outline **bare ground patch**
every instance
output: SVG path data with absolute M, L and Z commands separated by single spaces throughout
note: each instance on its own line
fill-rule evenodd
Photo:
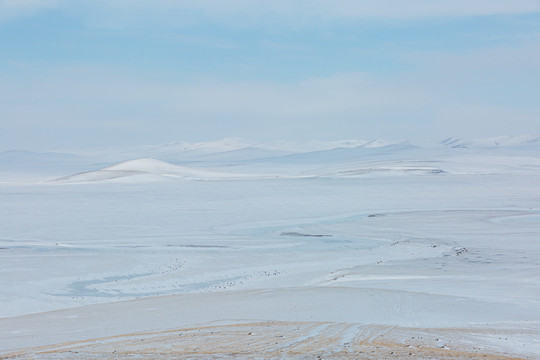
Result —
M 222 325 L 218 324 L 163 331 L 133 333 L 121 335 L 26 349 L 0 356 L 0 359 L 230 359 L 408 359 L 452 359 L 456 360 L 469 359 L 527 359 L 527 357 L 514 357 L 510 354 L 506 354 L 496 347 L 483 344 L 479 339 L 496 336 L 503 338 L 511 333 L 507 330 L 481 329 L 423 329 L 407 328 L 378 325 L 364 325 L 345 323 L 307 322 L 283 322 L 269 321 Z

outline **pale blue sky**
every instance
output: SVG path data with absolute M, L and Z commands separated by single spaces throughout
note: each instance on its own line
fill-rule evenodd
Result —
M 17 149 L 39 150 L 109 145 L 148 144 L 175 141 L 201 141 L 235 137 L 258 141 L 272 140 L 398 139 L 416 140 L 540 133 L 540 0 L 480 0 L 472 1 L 410 0 L 262 1 L 106 0 L 0 0 L 0 150 Z

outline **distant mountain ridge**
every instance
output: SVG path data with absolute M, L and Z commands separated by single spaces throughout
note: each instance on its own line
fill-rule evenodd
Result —
M 216 141 L 200 142 L 174 142 L 151 145 L 116 147 L 105 147 L 90 149 L 81 149 L 46 151 L 30 151 L 19 149 L 0 151 L 0 161 L 5 160 L 21 161 L 34 160 L 64 160 L 69 157 L 76 159 L 82 157 L 90 158 L 94 157 L 105 158 L 110 157 L 112 162 L 121 160 L 113 158 L 155 158 L 167 161 L 176 158 L 180 155 L 187 160 L 207 159 L 219 153 L 224 158 L 239 156 L 245 160 L 266 157 L 342 149 L 365 148 L 381 148 L 393 145 L 403 146 L 408 145 L 413 146 L 421 144 L 413 141 L 403 140 L 385 140 L 381 139 L 367 140 L 309 141 L 285 141 L 253 142 L 233 138 Z M 449 148 L 504 147 L 535 146 L 540 145 L 540 135 L 509 135 L 485 138 L 461 138 L 449 137 L 437 142 L 422 141 L 422 147 L 441 146 Z
M 509 147 L 532 146 L 540 146 L 540 136 L 534 135 L 515 135 L 513 136 L 501 136 L 488 138 L 468 139 L 451 138 L 451 137 L 445 139 L 440 142 L 441 145 L 452 148 L 474 148 L 497 147 Z

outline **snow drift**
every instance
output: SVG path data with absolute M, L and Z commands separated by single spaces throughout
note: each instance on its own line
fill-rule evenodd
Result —
M 203 179 L 222 178 L 229 178 L 235 175 L 220 172 L 186 167 L 172 164 L 162 161 L 148 158 L 140 159 L 126 161 L 95 171 L 82 172 L 72 175 L 54 179 L 53 182 L 62 183 L 72 183 L 102 181 L 131 178 L 128 180 L 137 180 L 133 177 L 143 181 L 156 180 L 167 178 Z

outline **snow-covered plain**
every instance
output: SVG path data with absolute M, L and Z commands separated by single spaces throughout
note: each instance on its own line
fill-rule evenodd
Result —
M 540 358 L 540 139 L 528 136 L 472 140 L 447 139 L 433 146 L 418 146 L 405 142 L 366 142 L 248 144 L 233 140 L 201 144 L 175 144 L 87 152 L 55 153 L 0 152 L 0 357 L 83 357 L 83 353 L 108 358 L 116 354 L 164 354 L 168 351 L 188 356 L 215 357 L 228 355 L 292 357 L 313 354 L 353 356 L 379 343 L 375 358 L 385 358 L 381 351 L 429 356 L 425 351 L 443 351 L 434 357 L 470 358 L 475 354 Z M 224 345 L 211 353 L 208 333 L 195 338 L 153 341 L 153 350 L 131 344 L 137 336 L 150 341 L 159 332 L 212 328 L 230 344 L 239 328 L 226 326 L 244 326 L 245 333 L 282 334 L 273 347 L 255 347 L 249 344 L 270 344 L 270 337 L 236 343 L 237 353 Z M 387 334 L 386 344 L 374 339 Z

